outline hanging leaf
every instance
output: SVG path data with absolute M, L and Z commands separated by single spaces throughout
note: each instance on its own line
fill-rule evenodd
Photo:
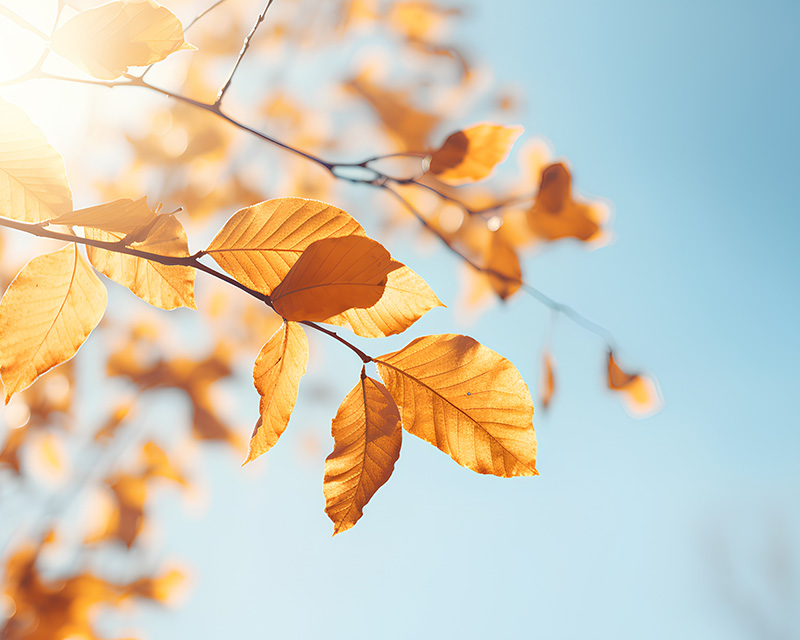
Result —
M 438 306 L 444 306 L 424 280 L 407 266 L 403 265 L 389 272 L 383 294 L 377 303 L 367 308 L 353 308 L 323 320 L 323 322 L 349 328 L 357 335 L 368 338 L 384 337 L 403 332 L 429 310 Z
M 488 247 L 484 267 L 492 272 L 487 273 L 491 287 L 501 299 L 505 300 L 518 291 L 521 286 L 522 274 L 519 258 L 516 251 L 512 245 L 506 241 L 499 231 L 491 232 L 491 237 Z
M 305 372 L 308 359 L 308 342 L 302 326 L 294 322 L 285 322 L 282 326 L 263 347 L 256 360 L 253 374 L 255 386 L 261 397 L 260 406 L 260 417 L 250 441 L 249 452 L 245 464 L 253 460 L 273 447 L 286 428 L 296 401 L 300 379 Z
M 429 442 L 452 457 L 456 462 L 477 472 L 505 477 L 538 474 L 536 467 L 536 438 L 532 422 L 533 408 L 529 390 L 516 369 L 508 360 L 468 336 L 446 334 L 418 338 L 402 349 L 375 359 L 380 374 L 400 409 L 404 429 Z
M 239 282 L 250 288 L 265 294 L 270 294 L 286 275 L 305 249 L 314 242 L 326 238 L 354 235 L 365 236 L 362 227 L 346 212 L 324 202 L 299 198 L 280 198 L 267 201 L 242 209 L 231 217 L 209 246 L 207 252 L 222 268 Z
M 41 130 L 32 123 L 22 109 L 0 98 L 0 216 L 30 223 L 42 222 L 72 210 L 72 196 L 65 172 L 64 161 L 55 149 L 50 146 Z
M 523 131 L 521 126 L 503 126 L 484 123 L 451 134 L 440 148 L 432 153 L 429 172 L 446 184 L 455 186 L 480 180 L 490 175 L 495 166 L 505 160 L 513 144 Z
M 350 236 L 341 238 L 330 238 L 313 242 L 303 253 L 271 295 L 274 310 L 286 319 L 300 321 L 320 321 L 351 308 L 367 308 L 377 303 L 383 295 L 388 273 L 402 265 L 392 261 L 389 252 L 376 241 L 360 236 Z
M 554 361 L 552 355 L 549 350 L 545 350 L 542 357 L 542 369 L 540 381 L 540 396 L 543 409 L 548 409 L 553 397 L 555 388 L 554 377 Z
M 362 367 L 361 380 L 344 399 L 332 423 L 332 434 L 335 444 L 334 449 L 325 462 L 324 493 L 326 500 L 325 511 L 334 524 L 334 535 L 350 528 L 361 518 L 364 507 L 376 492 L 389 478 L 399 457 L 402 437 L 398 408 L 388 391 L 381 383 L 366 376 Z
M 653 378 L 638 373 L 630 374 L 623 371 L 616 362 L 612 351 L 608 351 L 608 385 L 610 389 L 621 393 L 624 404 L 629 413 L 635 417 L 646 417 L 660 411 L 663 406 L 663 401 L 656 382 Z
M 54 33 L 51 44 L 52 49 L 92 76 L 102 80 L 113 80 L 126 73 L 131 66 L 145 66 L 162 60 L 176 51 L 195 49 L 192 45 L 185 42 L 182 24 L 171 11 L 151 0 L 123 0 L 109 3 L 80 12 L 68 20 Z
M 158 216 L 148 207 L 145 196 L 135 201 L 128 198 L 119 199 L 112 202 L 70 212 L 49 221 L 49 224 L 87 227 L 113 233 L 137 236 L 131 242 L 144 240 L 147 235 L 140 232 L 150 229 Z
M 184 306 L 195 310 L 194 291 L 195 269 L 181 265 L 165 265 L 148 259 L 87 246 L 88 257 L 94 267 L 109 278 L 126 287 L 133 293 L 155 307 L 169 310 Z M 189 257 L 187 237 L 182 225 L 174 216 L 159 215 L 144 241 L 131 244 L 131 248 L 169 257 Z M 119 241 L 126 237 L 125 233 L 104 231 L 86 226 L 85 233 L 87 238 L 108 242 Z
M 13 394 L 27 387 L 38 377 L 50 369 L 72 358 L 102 317 L 106 306 L 107 296 L 105 288 L 100 280 L 79 254 L 75 244 L 55 252 L 34 258 L 20 272 L 8 288 L 0 303 L 0 370 L 5 388 L 6 405 Z

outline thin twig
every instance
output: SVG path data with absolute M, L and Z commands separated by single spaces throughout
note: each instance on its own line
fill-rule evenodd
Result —
M 218 110 L 224 96 L 230 85 L 237 70 L 249 47 L 252 39 L 256 31 L 265 18 L 266 14 L 274 0 L 268 0 L 267 4 L 259 15 L 249 34 L 246 36 L 241 49 L 233 67 L 227 79 L 219 91 L 213 106 L 217 110 Z
M 4 15 L 14 22 L 22 28 L 32 33 L 44 41 L 49 41 L 49 36 L 20 16 L 6 7 L 0 4 L 0 14 Z

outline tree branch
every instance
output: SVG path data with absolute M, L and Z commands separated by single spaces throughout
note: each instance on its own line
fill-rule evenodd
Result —
M 24 29 L 32 33 L 44 41 L 49 41 L 49 36 L 17 14 L 0 3 L 0 13 L 8 18 Z

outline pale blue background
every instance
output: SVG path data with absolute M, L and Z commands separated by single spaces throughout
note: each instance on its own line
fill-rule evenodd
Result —
M 554 333 L 560 392 L 549 415 L 537 410 L 540 478 L 512 480 L 478 477 L 409 435 L 393 478 L 377 495 L 354 530 L 332 539 L 321 487 L 331 416 L 356 379 L 358 364 L 343 350 L 315 339 L 310 372 L 301 385 L 301 404 L 280 444 L 263 459 L 241 471 L 233 455 L 209 453 L 211 501 L 202 519 L 187 514 L 173 494 L 166 494 L 156 510 L 166 539 L 163 556 L 182 558 L 193 568 L 194 583 L 183 606 L 171 613 L 147 613 L 139 623 L 153 640 L 181 638 L 680 638 L 727 639 L 800 637 L 800 420 L 798 416 L 798 206 L 798 5 L 794 2 L 547 2 L 476 2 L 462 37 L 493 65 L 501 82 L 517 85 L 530 96 L 521 120 L 529 133 L 543 134 L 572 163 L 579 191 L 605 196 L 616 205 L 615 244 L 590 253 L 568 242 L 525 264 L 531 281 L 611 329 L 622 346 L 621 359 L 631 367 L 646 367 L 658 376 L 667 403 L 663 413 L 642 422 L 629 419 L 616 398 L 602 389 L 603 344 L 565 321 Z M 548 312 L 522 295 L 484 315 L 475 326 L 461 327 L 450 309 L 433 312 L 412 330 L 413 335 L 462 330 L 513 359 L 533 388 L 538 382 L 538 356 Z M 393 246 L 393 253 L 419 271 L 452 307 L 456 296 L 450 258 L 417 256 L 409 246 Z M 324 443 L 318 454 L 301 453 L 310 433 Z

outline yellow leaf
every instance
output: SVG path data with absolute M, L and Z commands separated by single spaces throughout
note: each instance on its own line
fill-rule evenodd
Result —
M 106 290 L 99 278 L 79 255 L 76 244 L 52 253 L 34 258 L 20 272 L 8 288 L 0 303 L 0 371 L 5 387 L 5 403 L 15 393 L 29 386 L 37 377 L 74 356 L 78 349 L 101 319 L 105 309 L 107 298 Z
M 207 252 L 220 266 L 240 283 L 264 294 L 270 294 L 285 276 L 304 250 L 312 243 L 321 239 L 354 235 L 365 236 L 362 227 L 347 213 L 333 206 L 319 201 L 300 198 L 280 198 L 267 201 L 242 209 L 232 216 L 211 243 Z
M 169 310 L 182 306 L 195 309 L 194 292 L 195 269 L 181 265 L 165 265 L 143 258 L 87 246 L 88 257 L 94 267 L 109 278 L 131 290 L 137 296 L 156 307 Z M 169 257 L 189 257 L 187 236 L 180 222 L 173 216 L 161 215 L 157 220 L 144 241 L 131 244 L 131 248 Z M 127 234 L 86 227 L 85 232 L 87 238 L 109 242 L 121 241 Z
M 490 240 L 485 261 L 485 268 L 496 273 L 487 273 L 491 287 L 501 299 L 505 300 L 520 289 L 522 278 L 522 273 L 519 258 L 513 246 L 505 240 L 499 231 L 491 233 Z M 507 276 L 506 279 L 500 276 Z
M 404 428 L 450 455 L 456 462 L 477 472 L 505 477 L 536 475 L 536 438 L 532 422 L 533 406 L 528 388 L 515 367 L 505 358 L 469 337 L 454 334 L 419 337 L 402 349 L 375 359 L 379 372 L 400 409 Z
M 388 273 L 401 265 L 392 261 L 389 252 L 377 242 L 361 235 L 339 238 L 329 238 L 312 243 L 302 254 L 273 292 L 271 298 L 274 310 L 286 319 L 300 321 L 320 321 L 351 308 L 366 308 L 376 304 L 384 293 Z
M 630 374 L 623 371 L 616 362 L 612 351 L 608 351 L 608 385 L 610 389 L 621 393 L 627 411 L 635 417 L 646 417 L 660 411 L 663 406 L 663 400 L 656 381 L 651 377 L 638 373 Z
M 308 342 L 302 326 L 294 322 L 285 322 L 282 326 L 263 347 L 256 360 L 253 374 L 255 386 L 261 397 L 260 406 L 260 417 L 252 436 L 248 455 L 245 464 L 269 450 L 277 441 L 286 428 L 296 401 L 300 379 L 305 372 L 308 359 Z
M 36 223 L 53 218 L 72 209 L 72 195 L 66 175 L 63 158 L 49 144 L 40 129 L 32 123 L 21 108 L 0 99 L 0 215 L 27 223 Z
M 369 338 L 385 337 L 403 332 L 429 310 L 438 306 L 444 306 L 424 280 L 424 279 L 403 264 L 389 273 L 383 294 L 377 303 L 367 308 L 354 308 L 323 320 L 323 322 L 350 328 L 356 335 Z
M 112 202 L 70 212 L 49 221 L 50 224 L 90 227 L 112 233 L 131 234 L 148 228 L 155 220 L 156 216 L 147 205 L 146 198 L 142 197 L 135 201 L 128 198 L 119 199 Z M 136 238 L 142 240 L 145 238 Z
M 507 156 L 513 144 L 523 131 L 521 126 L 503 126 L 484 123 L 451 134 L 442 146 L 431 155 L 430 172 L 443 182 L 453 186 L 480 180 L 488 176 L 497 164 L 501 163 Z
M 390 477 L 400 453 L 402 435 L 398 408 L 388 391 L 381 383 L 366 376 L 362 368 L 361 380 L 344 399 L 332 423 L 332 434 L 335 443 L 334 450 L 326 460 L 323 490 L 326 500 L 326 512 L 334 524 L 334 535 L 350 528 L 360 519 L 364 507 L 375 493 Z
M 131 66 L 144 66 L 160 61 L 176 51 L 195 48 L 185 42 L 182 24 L 171 11 L 151 0 L 127 0 L 108 3 L 98 7 L 81 11 L 66 22 L 54 33 L 51 45 L 52 49 L 89 74 L 102 80 L 113 80 L 126 73 Z

